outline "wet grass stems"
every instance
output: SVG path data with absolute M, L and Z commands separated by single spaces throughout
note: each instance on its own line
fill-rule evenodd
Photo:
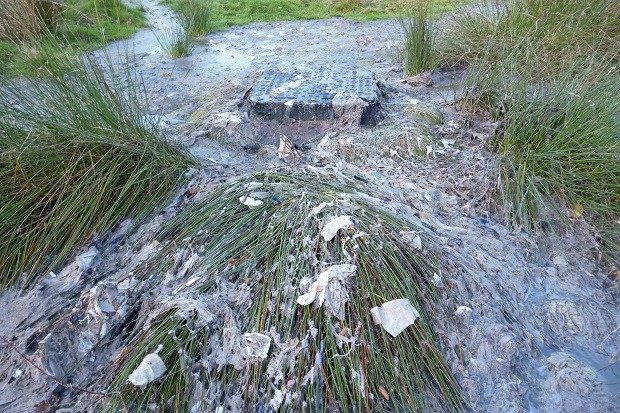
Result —
M 183 173 L 192 162 L 183 151 L 167 143 L 158 131 L 155 122 L 146 117 L 140 81 L 129 70 L 120 72 L 104 71 L 102 63 L 86 56 L 84 61 L 76 63 L 68 73 L 17 82 L 6 80 L 1 83 L 0 110 L 3 115 L 0 121 L 0 191 L 2 199 L 0 206 L 0 287 L 5 288 L 14 284 L 31 285 L 40 275 L 57 270 L 80 244 L 112 228 L 124 218 L 144 216 L 166 200 L 183 179 Z
M 434 46 L 436 34 L 435 33 L 435 24 L 431 18 L 431 6 L 432 2 L 429 0 L 408 0 L 405 12 L 401 20 L 402 25 L 405 38 L 403 49 L 403 61 L 405 74 L 412 75 L 421 73 L 431 69 L 435 66 Z
M 200 254 L 200 262 L 191 269 L 192 276 L 201 276 L 192 289 L 200 291 L 197 299 L 203 301 L 249 291 L 248 299 L 227 299 L 239 332 L 259 332 L 279 337 L 269 359 L 261 363 L 251 363 L 241 370 L 197 361 L 224 344 L 222 326 L 231 324 L 220 320 L 193 334 L 201 344 L 208 335 L 210 344 L 203 344 L 193 362 L 204 367 L 191 371 L 193 384 L 200 379 L 216 404 L 199 408 L 212 409 L 238 397 L 249 407 L 267 406 L 280 390 L 289 398 L 282 408 L 286 411 L 298 411 L 304 401 L 312 409 L 427 411 L 434 409 L 458 410 L 462 405 L 459 390 L 442 358 L 432 326 L 434 286 L 430 281 L 435 267 L 433 255 L 414 250 L 404 242 L 400 231 L 411 230 L 411 225 L 378 207 L 352 189 L 361 185 L 352 180 L 341 183 L 328 174 L 319 176 L 261 173 L 235 183 L 217 188 L 202 201 L 188 208 L 166 225 L 157 236 L 163 247 L 161 252 L 133 274 L 137 276 L 174 277 L 180 263 L 174 257 L 181 251 Z M 342 321 L 316 306 L 300 307 L 294 300 L 308 288 L 300 286 L 302 279 L 310 279 L 329 264 L 354 262 L 359 269 L 348 285 L 350 296 Z M 419 321 L 395 339 L 372 322 L 369 309 L 396 298 L 409 298 L 422 315 Z M 131 407 L 145 402 L 144 394 L 125 384 L 126 377 L 139 363 L 144 354 L 161 344 L 168 346 L 172 339 L 163 335 L 156 339 L 136 338 L 129 347 L 133 349 L 128 356 L 124 369 L 111 386 L 110 391 L 120 391 L 120 402 Z M 169 401 L 186 405 L 192 397 L 193 385 L 172 389 L 166 386 L 165 382 L 149 385 L 150 402 L 162 407 Z M 332 241 L 319 240 L 320 225 L 330 218 L 345 213 L 350 214 L 355 220 L 355 233 L 341 234 Z M 238 201 L 253 191 L 269 193 L 260 207 L 248 208 Z M 268 366 L 285 353 L 291 358 L 275 372 Z M 312 217 L 310 212 L 323 202 L 333 203 Z M 260 188 L 250 189 L 253 181 L 262 184 Z M 151 327 L 150 338 L 160 329 Z M 353 343 L 340 342 L 353 338 Z M 189 379 L 190 370 L 183 373 Z
M 196 360 L 200 357 L 200 351 L 205 345 L 208 338 L 207 332 L 192 325 L 192 319 L 187 320 L 174 315 L 176 310 L 172 309 L 156 317 L 147 329 L 141 330 L 132 340 L 138 345 L 132 352 L 121 357 L 117 363 L 125 363 L 119 371 L 117 380 L 113 382 L 112 389 L 126 389 L 126 379 L 148 353 L 157 351 L 159 345 L 163 345 L 158 354 L 162 359 L 166 367 L 166 373 L 158 386 L 147 386 L 145 390 L 134 389 L 116 394 L 106 401 L 102 411 L 108 412 L 131 411 L 146 411 L 153 400 L 159 400 L 172 401 L 172 405 L 165 404 L 175 412 L 190 411 L 189 398 L 184 395 L 195 383 L 190 373 Z

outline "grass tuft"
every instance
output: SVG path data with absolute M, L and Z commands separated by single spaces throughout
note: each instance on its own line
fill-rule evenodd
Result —
M 0 205 L 0 289 L 16 284 L 30 285 L 41 275 L 58 269 L 77 246 L 110 229 L 124 218 L 144 216 L 169 196 L 170 191 L 180 184 L 182 174 L 191 163 L 183 152 L 167 143 L 144 113 L 138 79 L 128 73 L 104 72 L 101 63 L 86 58 L 65 75 L 54 75 L 22 82 L 4 81 L 0 84 L 0 111 L 3 115 L 0 121 L 0 191 L 2 198 Z
M 403 30 L 405 35 L 403 64 L 405 73 L 411 75 L 418 74 L 433 68 L 435 59 L 434 56 L 435 31 L 434 24 L 431 18 L 431 4 L 430 0 L 409 0 L 406 13 L 402 19 Z
M 33 39 L 45 32 L 53 32 L 57 29 L 63 4 L 61 3 L 49 0 L 14 0 L 3 2 L 0 8 L 0 40 L 20 41 Z
M 177 10 L 180 22 L 186 33 L 192 36 L 199 36 L 207 34 L 213 29 L 212 14 L 212 5 L 210 0 L 188 0 L 183 3 L 183 7 L 178 8 Z
M 109 42 L 131 36 L 141 27 L 145 27 L 147 23 L 143 10 L 127 6 L 120 0 L 67 0 L 63 1 L 45 0 L 16 0 L 2 3 L 0 7 L 0 75 L 44 75 L 47 69 L 55 67 L 55 62 L 64 59 L 68 54 L 74 58 L 84 51 L 99 48 Z M 37 56 L 47 56 L 43 60 Z
M 620 50 L 620 8 L 614 0 L 512 0 L 503 5 L 488 5 L 456 14 L 441 42 L 441 55 L 445 63 L 467 62 L 469 66 L 461 103 L 467 109 L 487 112 L 500 123 L 490 147 L 500 154 L 498 189 L 503 208 L 510 222 L 531 231 L 549 227 L 550 223 L 583 216 L 601 232 L 605 247 L 618 254 L 620 199 L 619 140 L 620 120 L 620 78 L 617 67 Z
M 617 135 L 620 130 L 620 98 L 620 82 L 617 74 L 607 79 L 601 79 L 594 82 L 586 76 L 562 78 L 542 86 L 523 86 L 521 90 L 514 90 L 493 143 L 501 157 L 500 188 L 502 198 L 508 218 L 513 222 L 530 230 L 534 230 L 558 217 L 574 215 L 571 211 L 584 209 L 593 221 L 613 222 L 620 214 L 620 142 Z
M 175 27 L 166 30 L 163 35 L 163 38 L 157 37 L 158 42 L 168 55 L 173 58 L 177 58 L 186 57 L 190 55 L 194 47 L 194 43 L 193 39 L 183 27 Z
M 116 396 L 104 402 L 110 412 L 123 408 L 133 411 L 151 405 L 163 410 L 165 406 L 210 411 L 237 401 L 233 410 L 277 410 L 281 399 L 281 411 L 299 411 L 304 408 L 314 411 L 424 411 L 457 410 L 463 407 L 459 389 L 441 355 L 431 321 L 436 291 L 431 281 L 436 268 L 430 251 L 417 251 L 404 241 L 402 232 L 416 229 L 379 205 L 383 201 L 365 194 L 359 180 L 309 169 L 303 174 L 261 173 L 214 189 L 206 198 L 189 207 L 164 226 L 156 237 L 164 249 L 133 273 L 136 277 L 175 280 L 184 257 L 199 256 L 188 273 L 197 278 L 188 291 L 167 299 L 184 305 L 150 318 L 130 340 L 120 363 L 122 367 L 108 390 Z M 354 263 L 359 269 L 346 285 L 350 297 L 341 320 L 321 308 L 299 306 L 295 300 L 309 288 L 303 284 L 331 264 Z M 421 314 L 421 318 L 395 338 L 373 323 L 369 309 L 398 298 L 408 298 Z M 126 383 L 129 374 L 147 353 L 153 351 L 161 344 L 168 373 L 142 391 Z M 239 359 L 239 336 L 246 331 L 268 334 L 274 339 L 267 361 L 249 362 Z M 327 242 L 318 235 L 327 221 L 343 213 L 353 217 L 355 228 L 352 232 L 341 231 L 335 239 Z M 252 194 L 264 203 L 252 208 L 242 205 L 238 198 Z M 207 321 L 194 310 L 200 307 L 212 314 Z M 175 283 L 182 287 L 186 280 L 177 278 Z M 187 307 L 188 293 L 195 302 Z

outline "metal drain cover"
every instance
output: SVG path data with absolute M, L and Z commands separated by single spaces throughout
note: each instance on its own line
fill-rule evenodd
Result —
M 360 115 L 360 125 L 375 125 L 380 118 L 379 103 L 379 91 L 375 77 L 371 72 L 358 70 L 340 71 L 300 72 L 289 72 L 273 70 L 264 72 L 253 87 L 248 98 L 249 105 L 256 114 L 272 119 L 279 120 L 291 119 L 302 120 L 325 120 L 334 119 L 339 116 L 334 110 L 334 103 L 343 97 L 361 100 L 364 107 Z

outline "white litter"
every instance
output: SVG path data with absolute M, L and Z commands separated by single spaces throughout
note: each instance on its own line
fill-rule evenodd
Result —
M 416 232 L 412 231 L 404 231 L 400 233 L 402 234 L 403 240 L 413 247 L 416 250 L 421 250 L 422 248 L 422 240 L 421 238 Z
M 259 182 L 255 182 L 253 181 L 245 184 L 244 189 L 248 191 L 253 191 L 259 188 L 261 188 L 263 187 L 263 183 Z
M 76 261 L 78 266 L 78 276 L 84 274 L 92 265 L 95 258 L 99 252 L 96 247 L 90 247 L 89 250 L 81 254 L 76 257 Z
M 260 200 L 269 198 L 271 195 L 271 193 L 269 192 L 261 191 L 259 192 L 251 192 L 249 195 L 249 197 Z
M 405 330 L 408 326 L 413 324 L 419 317 L 419 313 L 412 305 L 409 299 L 396 299 L 385 303 L 380 307 L 375 307 L 370 310 L 374 323 L 379 324 L 390 334 L 395 337 Z
M 327 241 L 331 241 L 335 237 L 339 230 L 348 228 L 353 227 L 353 222 L 351 216 L 343 215 L 335 218 L 331 220 L 325 225 L 321 231 L 321 236 Z
M 144 386 L 156 380 L 164 374 L 166 370 L 166 367 L 163 361 L 157 353 L 162 349 L 161 344 L 155 352 L 147 354 L 137 368 L 129 375 L 128 380 L 130 383 L 136 386 Z
M 467 312 L 471 312 L 473 310 L 469 307 L 465 306 L 459 306 L 455 312 L 455 314 L 460 315 Z
M 302 153 L 297 149 L 296 149 L 294 144 L 286 135 L 282 134 L 280 138 L 279 146 L 277 151 L 279 159 L 286 161 L 287 158 L 291 157 L 294 162 L 301 157 Z
M 271 337 L 260 333 L 243 333 L 243 349 L 242 354 L 244 358 L 249 359 L 265 359 L 267 358 L 271 342 Z
M 344 285 L 344 281 L 349 277 L 354 275 L 358 266 L 351 264 L 342 264 L 340 265 L 334 265 L 319 274 L 316 279 L 312 284 L 308 292 L 298 297 L 297 302 L 300 305 L 307 306 L 317 300 L 319 307 L 325 305 L 328 312 L 340 319 L 344 319 L 344 307 L 349 297 L 348 292 Z
M 308 218 L 310 218 L 314 216 L 319 214 L 326 206 L 333 206 L 333 202 L 328 203 L 326 202 L 321 202 L 318 206 L 314 207 L 310 212 L 308 216 Z
M 247 196 L 243 196 L 239 198 L 239 200 L 242 204 L 247 206 L 251 208 L 256 207 L 257 207 L 263 204 L 263 201 L 255 199 L 251 197 Z
M 436 273 L 434 273 L 431 281 L 435 286 L 440 288 L 443 287 L 443 281 L 441 276 Z

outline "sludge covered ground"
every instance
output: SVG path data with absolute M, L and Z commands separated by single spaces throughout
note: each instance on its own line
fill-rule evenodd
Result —
M 249 117 L 237 105 L 254 74 L 249 70 L 238 76 L 239 89 L 227 85 L 206 117 L 175 112 L 166 127 L 170 136 L 188 144 L 204 165 L 188 173 L 189 183 L 166 209 L 143 224 L 126 222 L 77 251 L 75 260 L 28 292 L 6 291 L 0 297 L 2 312 L 1 411 L 244 411 L 350 409 L 437 411 L 468 408 L 477 411 L 613 411 L 618 404 L 617 291 L 597 257 L 596 243 L 584 223 L 575 222 L 572 231 L 535 237 L 507 228 L 490 210 L 486 194 L 495 184 L 484 172 L 493 167 L 493 158 L 483 150 L 481 138 L 494 127 L 480 119 L 468 119 L 455 112 L 443 89 L 459 73 L 435 75 L 436 86 L 409 86 L 398 81 L 402 76 L 385 61 L 374 64 L 384 91 L 384 121 L 376 128 L 323 124 L 273 124 Z M 420 312 L 420 318 L 395 339 L 372 322 L 371 307 L 406 296 Z M 325 301 L 302 306 L 295 301 L 310 290 L 320 273 L 336 265 L 355 265 L 355 272 L 328 280 Z M 147 354 L 156 352 L 167 370 L 143 391 L 126 381 Z M 200 105 L 190 96 L 159 94 L 153 86 L 162 79 L 146 77 L 147 89 L 166 107 L 189 101 L 190 112 Z M 284 163 L 277 157 L 280 132 L 285 132 L 300 149 Z M 352 218 L 329 242 L 320 233 L 329 222 L 344 215 Z M 328 30 L 325 22 L 279 24 L 284 31 Z M 355 44 L 371 42 L 373 25 L 355 25 Z M 142 59 L 159 67 L 171 64 L 147 54 Z M 270 25 L 258 25 L 252 30 L 268 30 Z M 270 341 L 266 359 L 260 351 Z M 336 401 L 330 391 L 347 396 Z

